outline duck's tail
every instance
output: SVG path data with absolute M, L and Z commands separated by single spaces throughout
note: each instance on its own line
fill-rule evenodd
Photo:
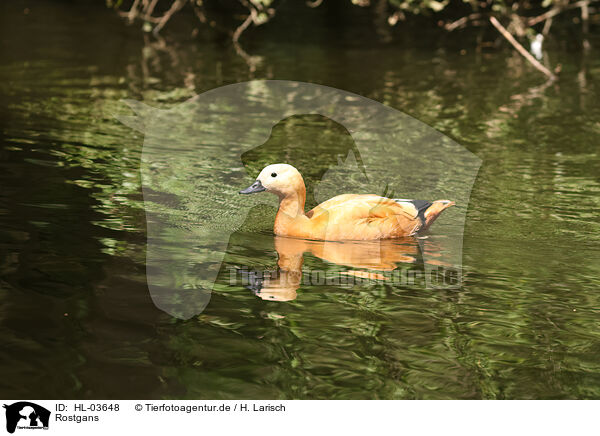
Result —
M 425 210 L 423 214 L 424 218 L 424 224 L 421 230 L 425 230 L 429 228 L 429 227 L 445 209 L 455 205 L 455 201 L 445 200 L 436 200 Z

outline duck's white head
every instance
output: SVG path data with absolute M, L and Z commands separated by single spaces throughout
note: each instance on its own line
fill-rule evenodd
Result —
M 284 198 L 294 194 L 305 193 L 305 187 L 303 179 L 298 170 L 289 164 L 273 164 L 267 166 L 261 171 L 256 180 L 251 186 L 241 191 L 240 194 L 248 194 L 265 191 L 277 194 L 280 198 Z

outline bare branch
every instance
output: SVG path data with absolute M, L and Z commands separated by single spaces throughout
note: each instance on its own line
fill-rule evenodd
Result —
M 542 34 L 543 36 L 547 36 L 553 23 L 553 18 L 551 17 L 545 20 L 544 26 L 542 30 Z
M 153 35 L 157 35 L 160 31 L 173 15 L 175 13 L 182 8 L 187 0 L 175 0 L 168 11 L 162 16 L 156 26 L 153 30 Z
M 583 1 L 581 8 L 582 29 L 583 37 L 583 44 L 584 50 L 589 50 L 590 46 L 591 47 L 588 39 L 589 29 L 589 1 Z
M 494 27 L 501 33 L 503 37 L 509 41 L 517 51 L 537 69 L 544 74 L 551 80 L 555 80 L 556 78 L 555 74 L 553 73 L 547 68 L 538 61 L 516 40 L 511 33 L 507 31 L 505 27 L 494 17 L 492 16 L 489 20 Z
M 308 1 L 307 0 L 306 5 L 311 8 L 315 8 L 321 5 L 323 1 L 324 0 L 315 0 L 312 2 Z
M 589 6 L 589 0 L 582 0 L 562 6 L 556 6 L 544 13 L 538 16 L 530 18 L 526 21 L 528 26 L 533 26 L 543 21 L 553 17 L 566 10 L 578 8 L 583 8 Z
M 246 17 L 246 18 L 243 23 L 238 26 L 234 32 L 232 38 L 234 43 L 238 42 L 241 35 L 248 27 L 252 22 L 253 21 L 252 16 L 251 14 Z
M 470 21 L 477 20 L 483 18 L 483 14 L 479 13 L 474 13 L 469 15 L 468 15 L 450 23 L 445 24 L 444 27 L 446 30 L 451 31 L 455 30 L 459 28 L 464 28 Z
M 128 18 L 129 23 L 132 23 L 137 15 L 139 2 L 141 0 L 135 0 L 130 10 L 127 15 L 127 20 Z
M 159 0 L 151 0 L 151 2 L 148 6 L 145 11 L 144 11 L 147 16 L 152 16 L 154 9 L 158 1 Z

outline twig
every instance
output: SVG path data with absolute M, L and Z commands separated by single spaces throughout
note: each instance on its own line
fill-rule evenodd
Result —
M 589 0 L 582 0 L 574 3 L 568 4 L 564 6 L 556 6 L 544 13 L 538 16 L 528 19 L 527 24 L 529 26 L 533 26 L 543 21 L 553 17 L 566 10 L 577 8 L 585 7 L 589 4 Z
M 479 19 L 483 17 L 484 16 L 480 13 L 475 13 L 468 15 L 461 18 L 453 22 L 445 24 L 444 27 L 447 31 L 452 31 L 458 28 L 460 28 L 465 27 L 468 22 L 470 21 Z
M 587 34 L 589 31 L 589 1 L 583 1 L 581 7 L 581 14 L 584 34 Z
M 151 2 L 144 12 L 147 16 L 151 16 L 158 1 L 159 0 L 152 0 Z
M 246 18 L 243 23 L 238 26 L 234 32 L 232 38 L 234 43 L 238 42 L 241 35 L 248 27 L 252 22 L 253 20 L 252 14 L 251 14 L 246 17 Z
M 542 30 L 542 34 L 544 37 L 548 36 L 550 29 L 553 23 L 553 18 L 551 17 L 545 20 L 544 26 Z
M 208 22 L 208 20 L 205 14 L 195 2 L 193 2 L 193 10 L 195 14 L 199 20 L 202 24 L 207 24 Z
M 535 17 L 528 19 L 527 24 L 529 26 L 533 26 L 545 20 L 550 19 L 561 12 L 562 12 L 563 8 L 557 6 L 555 7 L 554 7 L 548 11 L 536 17 Z
M 129 12 L 128 12 L 127 16 L 129 23 L 132 23 L 137 15 L 137 13 L 138 5 L 140 0 L 135 0 Z
M 147 15 L 138 16 L 145 21 L 147 21 L 153 23 L 159 23 L 162 18 L 163 17 L 155 17 Z
M 313 2 L 309 1 L 306 2 L 306 5 L 311 8 L 315 8 L 321 5 L 323 1 L 324 0 L 314 0 Z
M 516 40 L 511 33 L 507 31 L 505 27 L 493 16 L 490 19 L 491 24 L 510 42 L 517 51 L 537 69 L 548 77 L 552 80 L 556 80 L 556 75 L 547 68 L 538 61 Z
M 257 67 L 261 63 L 262 58 L 258 56 L 253 56 L 249 54 L 244 50 L 239 42 L 239 39 L 241 35 L 249 25 L 253 22 L 253 17 L 251 13 L 240 26 L 238 26 L 232 36 L 232 40 L 234 48 L 237 54 L 242 57 L 248 66 L 249 70 L 251 74 L 255 72 Z
M 247 53 L 242 47 L 239 42 L 235 41 L 234 40 L 233 45 L 237 55 L 243 59 L 247 65 L 250 73 L 254 73 L 259 65 L 260 65 L 263 59 L 261 56 L 254 56 Z
M 525 24 L 523 18 L 518 15 L 514 13 L 513 12 L 510 16 L 511 21 L 509 26 L 507 28 L 507 32 L 514 28 L 514 33 L 515 33 L 517 37 L 521 38 L 525 36 L 526 34 Z M 516 4 L 515 2 L 513 5 Z
M 153 35 L 157 35 L 164 26 L 169 20 L 175 12 L 176 12 L 184 6 L 186 0 L 175 0 L 167 12 L 161 17 L 159 22 L 153 30 Z
M 584 50 L 589 50 L 590 44 L 588 39 L 589 29 L 589 2 L 585 0 L 581 6 L 582 29 L 583 37 L 583 46 Z

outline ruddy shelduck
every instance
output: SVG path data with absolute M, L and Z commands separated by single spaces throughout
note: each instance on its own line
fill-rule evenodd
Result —
M 279 196 L 279 206 L 274 225 L 275 235 L 309 239 L 337 241 L 346 240 L 372 240 L 407 237 L 427 229 L 444 209 L 456 204 L 448 200 L 439 200 L 431 202 L 420 200 L 392 199 L 370 194 L 344 194 L 331 198 L 305 213 L 306 190 L 303 178 L 297 169 L 287 164 L 272 164 L 264 168 L 251 186 L 241 191 L 240 194 L 248 194 L 266 191 Z

